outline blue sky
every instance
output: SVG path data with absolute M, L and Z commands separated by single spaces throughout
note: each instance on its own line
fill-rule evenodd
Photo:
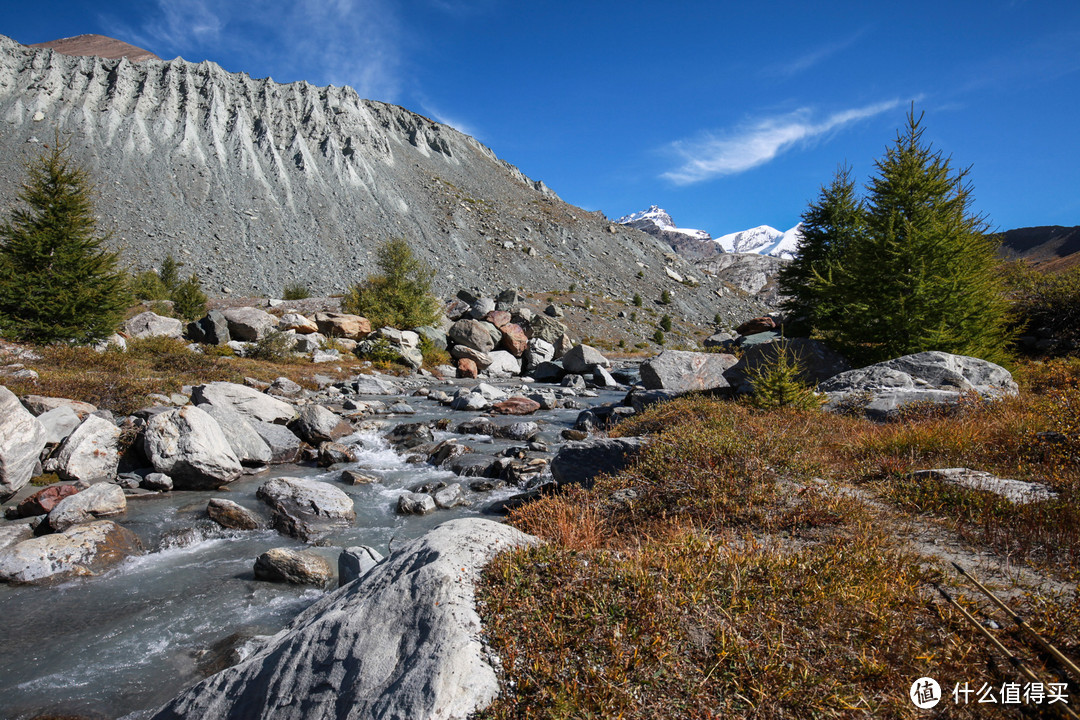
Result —
M 33 3 L 6 2 L 0 9 L 0 32 L 26 44 L 84 33 L 102 33 L 139 45 L 165 58 L 208 59 L 258 78 L 354 86 L 362 96 L 399 104 L 472 134 L 534 179 L 543 180 L 567 201 L 614 218 L 658 203 L 681 225 L 707 230 L 715 236 L 762 224 L 788 229 L 844 161 L 863 183 L 902 123 L 912 100 L 925 115 L 926 138 L 962 167 L 970 166 L 976 206 L 999 229 L 1033 225 L 1080 225 L 1080 3 L 1075 0 L 1003 0 L 911 2 L 647 2 L 586 0 L 522 3 L 503 0 L 276 0 L 261 1 L 153 0 L 84 3 L 43 0 Z

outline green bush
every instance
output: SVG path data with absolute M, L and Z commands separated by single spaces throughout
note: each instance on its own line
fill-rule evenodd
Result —
M 149 270 L 134 274 L 129 283 L 129 291 L 134 299 L 144 301 L 169 300 L 169 290 L 165 286 L 157 272 Z
M 661 329 L 657 329 L 653 335 L 653 342 L 659 345 L 663 345 L 665 342 L 665 334 Z
M 642 307 L 643 301 L 641 295 L 637 293 L 635 293 L 632 300 L 632 304 L 636 307 Z
M 1042 351 L 1050 355 L 1074 353 L 1080 346 L 1080 268 L 1074 268 L 1060 274 L 1047 274 L 1020 262 L 1008 268 L 1006 279 L 1010 292 L 1014 320 L 1021 334 L 1039 332 L 1050 335 L 1050 341 Z
M 400 354 L 386 338 L 379 337 L 374 340 L 363 341 L 356 347 L 356 355 L 361 358 L 376 363 L 390 363 L 399 362 L 401 358 Z
M 755 407 L 766 409 L 782 407 L 793 407 L 806 410 L 820 409 L 822 401 L 802 378 L 804 371 L 799 358 L 795 357 L 786 342 L 779 342 L 773 357 L 751 369 L 748 375 L 754 390 L 750 401 Z
M 666 305 L 671 303 L 672 297 L 669 291 L 665 289 L 662 293 L 660 300 L 660 303 Z
M 310 290 L 307 286 L 300 283 L 290 283 L 285 286 L 282 298 L 285 300 L 300 300 L 308 298 L 311 296 Z
M 420 335 L 419 348 L 423 357 L 424 366 L 432 367 L 451 364 L 452 359 L 447 350 L 438 348 L 430 338 L 424 335 Z
M 197 274 L 192 274 L 184 281 L 178 284 L 171 294 L 171 298 L 174 304 L 173 309 L 176 316 L 189 321 L 197 320 L 206 314 L 206 306 L 208 299 L 202 288 Z
M 105 248 L 107 237 L 98 233 L 92 199 L 93 189 L 88 173 L 68 159 L 69 143 L 57 133 L 55 142 L 25 167 L 27 178 L 18 196 L 22 206 L 12 212 L 8 221 L 0 225 L 0 334 L 14 339 L 46 342 L 64 339 L 88 343 L 113 333 L 130 301 L 127 275 L 118 268 L 118 254 Z
M 344 312 L 358 314 L 368 318 L 374 327 L 409 328 L 435 324 L 441 312 L 440 302 L 431 294 L 431 284 L 434 272 L 415 256 L 405 239 L 392 239 L 378 249 L 376 262 L 381 273 L 369 276 L 364 282 L 352 287 L 343 298 L 342 307 Z
M 666 332 L 670 332 L 672 328 L 672 319 L 668 314 L 664 314 L 659 322 L 660 328 Z
M 295 343 L 295 339 L 285 332 L 274 330 L 269 332 L 261 338 L 245 352 L 246 357 L 271 362 L 285 362 L 290 360 L 294 357 L 293 347 Z

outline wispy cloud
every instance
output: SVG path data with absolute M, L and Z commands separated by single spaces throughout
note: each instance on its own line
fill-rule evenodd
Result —
M 683 161 L 677 169 L 664 173 L 662 177 L 678 185 L 687 185 L 718 177 L 740 173 L 769 162 L 787 150 L 850 124 L 879 114 L 898 107 L 902 101 L 896 99 L 835 113 L 819 121 L 812 121 L 812 112 L 805 108 L 780 116 L 761 119 L 726 133 L 717 134 L 709 133 L 695 139 L 678 141 L 670 145 L 669 149 Z
M 800 74 L 810 69 L 832 56 L 845 50 L 854 44 L 869 31 L 869 27 L 864 27 L 847 37 L 838 41 L 822 45 L 790 61 L 774 63 L 765 67 L 761 70 L 762 75 L 788 77 Z
M 388 0 L 265 0 L 255 3 L 213 2 L 206 0 L 156 0 L 153 10 L 146 13 L 146 19 L 134 26 L 105 17 L 102 23 L 121 39 L 140 44 L 166 57 L 180 55 L 192 60 L 229 58 L 246 66 L 229 69 L 268 74 L 278 79 L 305 79 L 317 84 L 351 85 L 363 97 L 393 101 L 399 92 L 401 59 L 399 23 L 394 5 Z

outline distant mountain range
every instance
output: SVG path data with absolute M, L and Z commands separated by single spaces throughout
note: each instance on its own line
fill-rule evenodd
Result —
M 1001 255 L 1011 259 L 1022 259 L 1027 260 L 1049 271 L 1059 271 L 1080 265 L 1080 226 L 1071 227 L 1055 226 L 1038 226 L 1009 230 L 1001 233 Z
M 764 255 L 784 259 L 794 258 L 801 233 L 801 223 L 785 232 L 764 225 L 714 238 L 706 231 L 676 227 L 669 213 L 653 204 L 649 209 L 619 218 L 616 222 L 644 231 L 667 242 L 675 251 L 691 260 L 706 260 L 722 252 Z

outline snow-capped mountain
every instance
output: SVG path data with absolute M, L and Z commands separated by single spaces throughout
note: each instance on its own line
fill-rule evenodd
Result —
M 724 252 L 735 253 L 751 253 L 771 256 L 781 258 L 793 258 L 796 254 L 798 244 L 801 238 L 801 222 L 784 233 L 767 225 L 760 226 L 739 232 L 729 234 L 719 237 L 715 241 Z
M 721 251 L 706 231 L 676 227 L 669 213 L 653 204 L 649 209 L 631 214 L 618 219 L 616 223 L 633 227 L 663 240 L 679 254 L 691 260 L 707 259 L 716 255 Z

